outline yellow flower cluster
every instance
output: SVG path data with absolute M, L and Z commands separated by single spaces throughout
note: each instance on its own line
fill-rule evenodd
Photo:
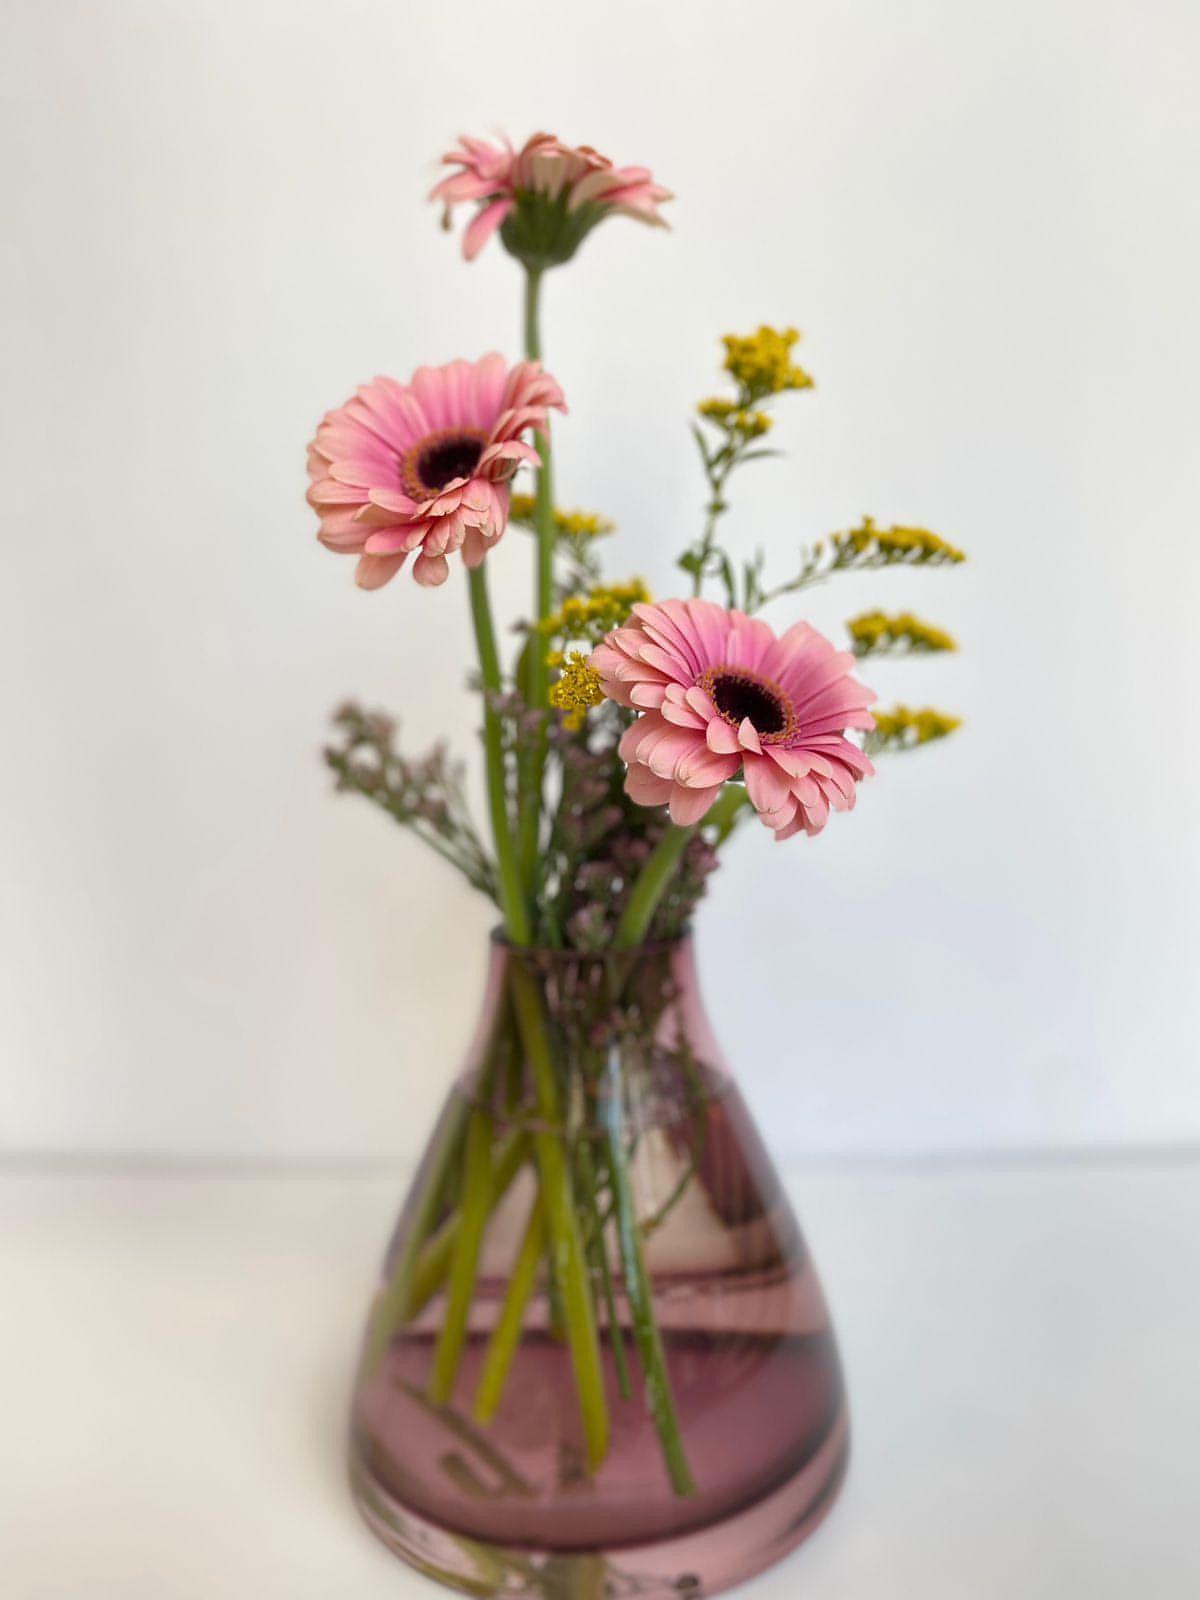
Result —
M 875 729 L 868 737 L 868 745 L 878 748 L 888 746 L 904 748 L 918 746 L 947 736 L 961 726 L 961 719 L 929 708 L 914 710 L 902 705 L 898 705 L 890 711 L 874 711 Z
M 746 439 L 758 438 L 768 432 L 774 420 L 764 411 L 743 408 L 737 401 L 715 398 L 700 401 L 696 409 L 700 415 L 730 433 L 735 433 Z
M 641 580 L 636 578 L 624 583 L 594 586 L 585 596 L 573 596 L 565 600 L 560 610 L 543 621 L 540 626 L 545 635 L 576 639 L 587 639 L 597 643 L 606 634 L 628 620 L 634 604 L 649 601 L 651 595 Z
M 856 529 L 833 535 L 830 541 L 837 555 L 846 557 L 867 556 L 878 558 L 880 564 L 899 562 L 918 564 L 958 563 L 965 560 L 965 554 L 929 530 L 895 525 L 887 529 L 879 528 L 870 517 L 865 517 Z
M 550 689 L 549 699 L 552 706 L 565 713 L 564 722 L 568 728 L 577 729 L 581 726 L 588 710 L 602 702 L 604 696 L 598 672 L 588 664 L 587 658 L 579 651 L 574 651 L 564 658 L 561 652 L 553 652 L 548 659 L 550 664 L 561 668 L 560 676 Z
M 724 368 L 746 392 L 755 397 L 813 387 L 812 377 L 791 360 L 791 351 L 801 336 L 795 328 L 779 330 L 763 325 L 754 333 L 746 336 L 728 335 L 722 337 L 726 352 Z
M 897 648 L 918 652 L 951 651 L 957 648 L 954 639 L 946 632 L 921 620 L 909 612 L 890 615 L 878 610 L 863 614 L 849 621 L 847 627 L 855 654 L 861 656 Z
M 615 524 L 596 513 L 579 510 L 566 510 L 555 506 L 553 517 L 557 536 L 564 539 L 590 539 L 609 535 L 615 531 Z M 510 520 L 529 525 L 533 523 L 536 510 L 535 497 L 528 495 L 512 495 L 510 503 Z

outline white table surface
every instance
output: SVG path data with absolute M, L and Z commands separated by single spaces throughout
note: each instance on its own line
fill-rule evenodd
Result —
M 793 1173 L 791 1187 L 821 1266 L 847 1361 L 855 1435 L 855 1456 L 843 1499 L 817 1536 L 780 1567 L 736 1591 L 751 1600 L 1195 1600 L 1200 1593 L 1200 1163 L 1146 1159 L 973 1166 L 812 1168 Z M 427 1600 L 441 1591 L 391 1558 L 360 1526 L 342 1478 L 343 1413 L 360 1320 L 403 1177 L 19 1169 L 0 1173 L 0 1592 L 6 1600 Z

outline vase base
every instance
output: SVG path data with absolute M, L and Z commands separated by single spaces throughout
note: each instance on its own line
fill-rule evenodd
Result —
M 350 1466 L 351 1489 L 359 1510 L 371 1531 L 396 1555 L 428 1577 L 469 1595 L 527 1597 L 555 1600 L 708 1600 L 778 1562 L 814 1532 L 832 1507 L 845 1477 L 850 1442 L 844 1408 L 814 1455 L 791 1478 L 763 1498 L 709 1526 L 654 1542 L 612 1546 L 606 1550 L 560 1552 L 497 1545 L 453 1532 L 408 1509 L 381 1487 L 358 1452 L 352 1448 Z

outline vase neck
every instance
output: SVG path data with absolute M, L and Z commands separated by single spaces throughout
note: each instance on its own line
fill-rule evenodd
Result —
M 614 1078 L 647 1080 L 679 1072 L 725 1077 L 725 1066 L 710 1027 L 700 991 L 693 942 L 690 936 L 625 952 L 585 952 L 518 948 L 493 937 L 482 1007 L 461 1080 L 474 1097 L 493 1103 L 498 1098 L 521 1099 L 528 1088 L 527 1052 L 515 1000 L 535 997 L 558 1084 L 597 1083 Z

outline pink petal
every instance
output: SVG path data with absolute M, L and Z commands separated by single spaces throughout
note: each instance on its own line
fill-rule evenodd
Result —
M 640 766 L 630 766 L 625 779 L 625 791 L 636 804 L 654 806 L 665 804 L 671 797 L 674 787 L 670 781 L 661 779 L 651 773 L 648 768 Z
M 630 692 L 630 701 L 635 708 L 656 709 L 663 707 L 666 690 L 662 683 L 639 682 L 634 684 Z
M 686 704 L 671 696 L 669 686 L 664 692 L 664 697 L 661 707 L 662 715 L 677 726 L 702 731 L 706 726 L 705 719 L 699 715 Z
M 677 766 L 687 757 L 705 748 L 694 731 L 687 729 L 673 729 L 669 732 L 640 746 L 639 759 L 646 763 L 655 774 L 661 777 L 674 777 L 679 781 L 676 771 Z
M 791 795 L 790 780 L 769 757 L 747 755 L 744 768 L 747 793 L 757 811 L 767 813 L 777 811 L 789 802 Z
M 466 260 L 473 260 L 512 209 L 515 202 L 510 198 L 505 197 L 493 201 L 481 210 L 466 229 L 463 238 L 463 253 Z
M 384 586 L 400 570 L 407 558 L 407 553 L 384 555 L 362 555 L 356 567 L 355 580 L 359 587 L 368 590 L 373 590 Z
M 413 576 L 419 585 L 429 587 L 438 586 L 445 582 L 449 572 L 449 563 L 443 555 L 430 556 L 422 553 L 414 561 Z
M 740 752 L 741 745 L 735 730 L 721 718 L 717 717 L 709 721 L 706 726 L 706 737 L 709 748 L 715 753 L 727 755 Z
M 720 755 L 712 753 L 706 746 L 694 748 L 676 767 L 675 780 L 691 787 L 709 787 L 715 784 L 722 784 L 735 775 L 741 763 L 741 755 Z
M 670 796 L 669 807 L 672 821 L 678 826 L 689 826 L 701 820 L 720 794 L 720 785 L 710 789 L 690 788 L 680 785 L 674 785 Z

